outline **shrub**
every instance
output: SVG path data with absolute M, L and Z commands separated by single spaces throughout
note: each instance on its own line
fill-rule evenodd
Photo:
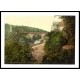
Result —
M 74 61 L 73 62 L 74 57 L 73 59 L 74 51 L 64 51 L 62 50 L 63 44 L 64 46 L 67 42 L 67 41 L 64 36 L 63 33 L 58 31 L 59 32 L 50 32 L 48 35 L 49 37 L 45 44 L 44 49 L 46 54 L 45 54 L 43 59 L 43 63 L 45 63 L 49 64 L 47 63 L 52 64 L 64 64 L 73 63 Z M 65 61 L 65 59 L 66 59 L 66 60 Z M 71 59 L 71 60 L 70 61 L 70 59 Z
M 5 63 L 8 64 L 18 64 L 31 63 L 33 62 L 33 58 L 31 53 L 31 49 L 29 45 L 28 44 L 26 45 L 22 44 L 24 45 L 19 44 L 19 43 L 12 40 L 10 41 L 6 41 L 5 44 Z

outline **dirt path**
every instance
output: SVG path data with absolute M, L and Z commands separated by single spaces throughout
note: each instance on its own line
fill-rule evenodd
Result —
M 43 44 L 40 44 L 32 47 L 33 49 L 32 56 L 33 54 L 34 59 L 36 59 L 36 62 L 34 63 L 39 63 L 37 64 L 42 63 L 43 58 L 44 54 L 44 49 L 43 51 L 44 46 L 44 42 Z

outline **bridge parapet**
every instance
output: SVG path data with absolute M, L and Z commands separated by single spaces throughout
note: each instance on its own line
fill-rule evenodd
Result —
M 42 39 L 43 37 L 46 33 L 47 32 L 27 32 L 24 34 L 28 34 L 31 38 L 35 35 L 37 34 L 41 35 Z

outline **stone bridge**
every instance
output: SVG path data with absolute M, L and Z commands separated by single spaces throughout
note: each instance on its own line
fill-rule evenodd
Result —
M 43 39 L 44 36 L 47 32 L 27 32 L 23 34 L 27 34 L 32 38 L 34 35 L 39 34 Z M 12 26 L 10 26 L 10 30 L 8 31 L 12 32 Z
M 27 32 L 24 34 L 28 34 L 32 39 L 33 36 L 38 34 L 43 38 L 46 33 L 47 32 Z

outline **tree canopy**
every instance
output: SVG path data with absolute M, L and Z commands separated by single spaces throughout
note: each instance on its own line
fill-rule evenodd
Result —
M 64 25 L 64 29 L 61 31 L 59 31 L 60 24 L 58 23 L 52 23 L 54 24 L 53 27 L 56 26 L 56 28 L 57 29 L 53 30 L 47 34 L 48 38 L 46 42 L 44 47 L 45 53 L 43 60 L 43 63 L 48 64 L 74 64 L 75 63 L 74 60 L 75 59 L 74 56 L 75 52 L 74 48 L 72 49 L 66 50 L 62 50 L 62 47 L 66 45 L 71 46 L 71 45 L 74 46 L 75 44 L 74 45 L 75 41 L 75 16 L 60 16 L 60 17 L 63 21 Z

